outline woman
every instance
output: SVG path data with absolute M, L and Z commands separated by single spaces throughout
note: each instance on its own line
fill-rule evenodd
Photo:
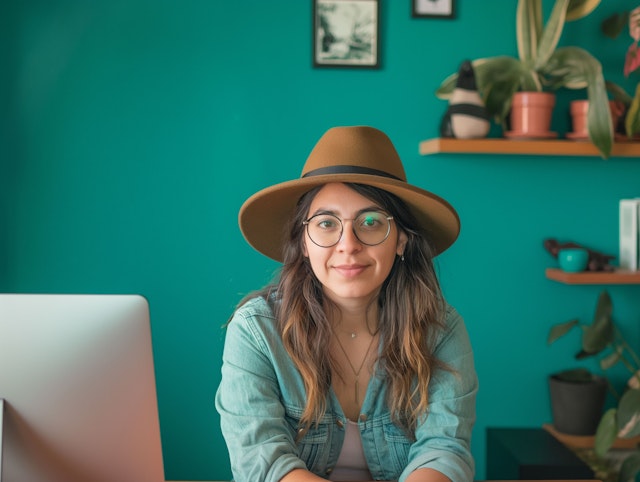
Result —
M 459 235 L 459 219 L 454 209 L 443 199 L 407 183 L 401 161 L 389 138 L 379 130 L 363 126 L 331 128 L 318 142 L 306 161 L 301 178 L 267 188 L 247 199 L 238 216 L 244 237 L 257 251 L 283 263 L 277 283 L 243 299 L 228 324 L 223 358 L 222 379 L 215 399 L 236 482 L 343 480 L 395 480 L 411 482 L 472 481 L 474 465 L 470 450 L 477 384 L 471 347 L 462 318 L 443 300 L 432 258 L 449 247 Z

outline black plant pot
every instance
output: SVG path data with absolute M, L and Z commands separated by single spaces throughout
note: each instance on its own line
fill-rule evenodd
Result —
M 607 389 L 607 379 L 595 376 L 589 381 L 569 381 L 561 379 L 558 375 L 550 375 L 549 383 L 554 428 L 562 433 L 572 435 L 594 435 L 603 413 L 604 406 Z

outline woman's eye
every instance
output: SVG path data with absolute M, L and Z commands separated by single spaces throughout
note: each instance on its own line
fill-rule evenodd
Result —
M 364 218 L 363 223 L 363 224 L 370 227 L 376 224 L 377 220 L 372 216 L 370 215 L 368 215 Z
M 364 228 L 373 228 L 381 226 L 380 214 L 376 213 L 364 213 L 360 218 L 359 225 Z
M 334 220 L 330 218 L 322 218 L 317 221 L 317 225 L 319 228 L 327 230 L 335 228 L 337 226 L 337 222 Z

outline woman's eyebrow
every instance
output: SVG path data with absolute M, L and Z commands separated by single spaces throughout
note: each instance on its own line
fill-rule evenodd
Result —
M 373 211 L 388 212 L 379 206 L 375 205 L 369 205 L 371 206 L 364 207 L 355 212 L 353 218 L 355 218 L 363 213 Z M 330 208 L 320 207 L 309 216 L 310 217 L 320 214 L 328 214 L 336 216 L 340 218 L 338 211 Z
M 311 217 L 322 214 L 334 215 L 339 217 L 336 212 L 330 209 L 324 208 L 319 208 L 313 212 L 309 214 L 309 217 Z
M 356 217 L 357 216 L 363 213 L 368 212 L 374 211 L 377 212 L 384 212 L 386 213 L 387 211 L 379 206 L 375 205 L 371 205 L 371 206 L 363 208 L 356 213 Z

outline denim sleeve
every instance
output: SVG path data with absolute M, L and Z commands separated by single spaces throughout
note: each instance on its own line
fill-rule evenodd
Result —
M 221 418 L 221 429 L 228 448 L 233 476 L 236 482 L 276 482 L 293 469 L 306 468 L 304 462 L 298 458 L 294 439 L 295 434 L 285 419 L 285 411 L 281 401 L 281 394 L 270 351 L 265 337 L 272 336 L 261 328 L 268 325 L 274 326 L 275 320 L 264 310 L 251 310 L 258 302 L 250 302 L 238 310 L 228 325 L 223 353 L 222 378 L 216 394 L 216 406 Z
M 427 417 L 416 429 L 416 440 L 409 451 L 409 463 L 398 481 L 402 482 L 410 473 L 419 468 L 431 468 L 439 471 L 455 482 L 472 482 L 475 469 L 470 447 L 472 429 L 475 422 L 475 408 L 478 383 L 470 340 L 462 317 L 450 306 L 447 311 L 446 328 L 436 345 L 436 356 L 453 371 L 441 370 L 434 374 L 429 390 L 430 396 Z

